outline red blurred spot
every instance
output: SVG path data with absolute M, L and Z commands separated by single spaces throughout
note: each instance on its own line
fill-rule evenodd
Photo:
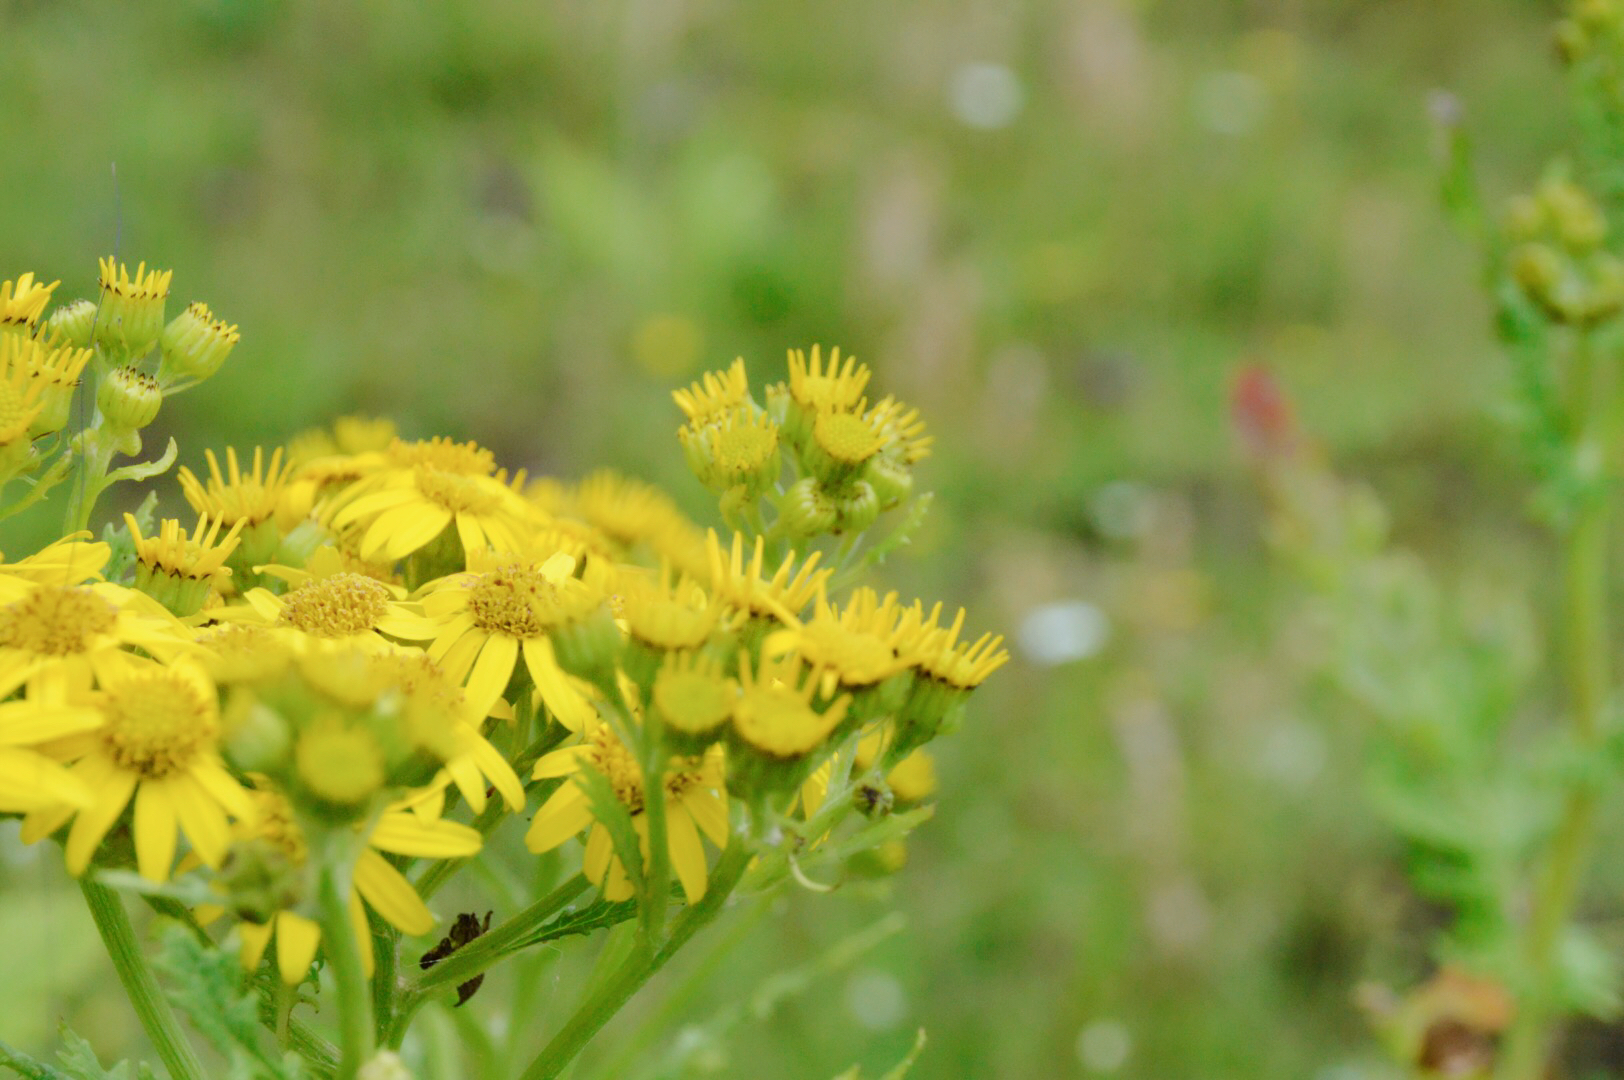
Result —
M 1299 444 L 1299 434 L 1292 405 L 1271 373 L 1261 365 L 1249 365 L 1238 370 L 1232 385 L 1230 407 L 1232 423 L 1248 453 L 1258 458 L 1271 459 L 1288 456 L 1295 452 Z

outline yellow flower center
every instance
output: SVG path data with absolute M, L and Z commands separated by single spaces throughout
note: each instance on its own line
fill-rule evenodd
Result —
M 8 646 L 50 656 L 64 656 L 87 652 L 95 636 L 111 632 L 116 624 L 117 612 L 113 606 L 88 588 L 77 587 L 39 586 L 26 597 L 0 610 L 0 641 Z
M 778 429 L 772 425 L 741 424 L 722 428 L 718 433 L 713 444 L 713 462 L 718 469 L 733 474 L 748 474 L 759 468 L 769 460 L 778 447 Z
M 478 628 L 520 639 L 542 636 L 552 627 L 566 621 L 568 617 L 559 597 L 560 588 L 546 577 L 539 567 L 525 565 L 512 565 L 483 573 L 472 587 L 467 604 L 469 613 Z
M 884 443 L 883 437 L 859 414 L 845 412 L 823 412 L 815 420 L 813 435 L 818 446 L 837 462 L 848 465 L 860 465 L 880 450 Z
M 725 721 L 732 711 L 738 696 L 736 686 L 730 681 L 702 671 L 665 669 L 661 671 L 653 686 L 653 702 L 668 725 L 676 730 L 690 734 L 699 734 L 712 730 Z
M 200 751 L 213 744 L 218 730 L 210 705 L 195 684 L 174 672 L 164 670 L 127 677 L 108 692 L 105 705 L 106 721 L 98 733 L 105 750 L 118 766 L 149 779 L 160 779 L 190 766 Z
M 284 598 L 283 620 L 304 632 L 318 637 L 335 638 L 365 633 L 374 629 L 379 619 L 386 614 L 391 593 L 383 584 L 371 578 L 356 573 L 341 573 L 328 578 L 306 581 Z
M 644 806 L 642 774 L 633 754 L 619 739 L 607 725 L 601 725 L 592 732 L 586 757 L 591 766 L 608 780 L 616 796 L 633 814 L 640 813 Z
M 494 482 L 482 474 L 470 475 L 441 470 L 432 466 L 420 465 L 415 469 L 415 480 L 418 491 L 427 499 L 455 513 L 490 514 L 498 508 L 498 497 L 490 485 Z
M 801 695 L 782 685 L 757 685 L 746 690 L 735 707 L 734 724 L 739 736 L 752 746 L 772 756 L 783 758 L 798 757 L 818 748 L 840 718 L 834 710 L 821 715 L 809 706 Z
M 639 640 L 655 648 L 673 650 L 699 647 L 708 638 L 717 621 L 719 609 L 695 607 L 673 596 L 643 596 L 625 605 L 624 613 L 631 633 Z
M 383 786 L 387 777 L 383 752 L 376 739 L 365 730 L 330 722 L 314 726 L 302 733 L 295 750 L 295 766 L 300 781 L 319 798 L 329 802 L 345 805 L 359 804 Z

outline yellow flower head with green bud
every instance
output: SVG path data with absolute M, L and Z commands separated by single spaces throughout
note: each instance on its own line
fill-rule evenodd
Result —
M 193 302 L 167 325 L 160 336 L 161 357 L 157 380 L 169 388 L 180 388 L 205 380 L 217 373 L 241 338 L 238 326 L 217 319 L 205 303 Z
M 737 681 L 724 674 L 720 661 L 703 653 L 677 652 L 666 657 L 655 677 L 650 698 L 651 707 L 664 725 L 669 738 L 692 745 L 714 741 L 732 715 L 741 693 Z
M 650 855 L 643 774 L 633 754 L 606 723 L 591 730 L 581 744 L 547 754 L 535 764 L 536 779 L 566 778 L 536 813 L 525 838 L 528 849 L 538 854 L 550 851 L 590 827 L 583 860 L 583 874 L 604 889 L 605 898 L 613 902 L 631 898 L 633 888 L 607 829 L 595 819 L 586 790 L 571 778 L 588 768 L 602 775 L 630 815 L 646 861 Z M 664 777 L 668 856 L 690 904 L 699 901 L 706 891 L 706 859 L 700 837 L 701 832 L 718 847 L 725 847 L 730 830 L 720 746 L 698 757 L 673 759 Z
M 918 601 L 905 615 L 903 632 L 911 636 L 919 634 L 919 643 L 913 655 L 913 662 L 920 674 L 957 689 L 966 690 L 975 688 L 1010 659 L 1001 635 L 986 633 L 973 642 L 959 640 L 967 614 L 961 607 L 950 625 L 943 627 L 940 622 L 943 606 L 939 601 L 927 617 Z
M 145 537 L 134 515 L 126 514 L 125 521 L 135 548 L 136 560 L 136 588 L 157 600 L 175 614 L 184 618 L 195 614 L 202 609 L 211 594 L 229 583 L 231 572 L 225 563 L 237 546 L 243 522 L 237 522 L 221 537 L 222 522 L 202 515 L 189 535 L 177 519 L 162 519 L 157 536 Z
M 750 390 L 743 357 L 737 359 L 724 371 L 708 372 L 686 389 L 677 389 L 672 392 L 673 399 L 692 425 L 701 425 L 715 418 L 730 414 L 749 401 Z
M 465 557 L 483 549 L 513 550 L 521 545 L 528 514 L 525 502 L 507 483 L 506 473 L 497 469 L 491 452 L 473 443 L 461 443 L 445 438 L 408 442 L 396 438 L 386 452 L 384 466 L 356 482 L 336 496 L 328 515 L 332 528 L 357 536 L 357 549 L 363 559 L 399 560 L 427 546 L 452 527 Z
M 92 354 L 92 350 L 64 345 L 48 345 L 37 340 L 12 336 L 18 344 L 19 356 L 32 381 L 40 386 L 40 401 L 43 407 L 28 431 L 32 437 L 56 433 L 68 424 L 74 393 L 80 382 L 81 375 Z
M 40 318 L 49 302 L 52 293 L 61 282 L 57 281 L 47 285 L 37 282 L 33 273 L 28 271 L 14 281 L 7 280 L 0 284 L 0 330 L 22 330 L 26 334 Z
M 255 567 L 257 574 L 285 582 L 289 587 L 280 594 L 264 587 L 248 590 L 242 597 L 243 604 L 218 614 L 222 620 L 288 628 L 299 637 L 323 639 L 367 638 L 382 644 L 384 634 L 400 637 L 421 636 L 425 625 L 421 614 L 405 603 L 405 588 L 362 572 L 351 559 L 329 545 L 318 548 L 301 568 L 274 564 Z
M 793 555 L 788 556 L 768 577 L 765 561 L 765 538 L 757 536 L 748 560 L 744 535 L 735 533 L 729 550 L 725 551 L 713 530 L 707 537 L 711 586 L 716 597 L 749 617 L 775 619 L 792 623 L 827 583 L 833 571 L 816 567 L 822 555 L 814 550 L 797 568 Z
M 668 569 L 658 572 L 623 573 L 620 582 L 620 619 L 631 638 L 653 650 L 662 651 L 694 649 L 704 644 L 716 630 L 723 609 L 709 597 L 700 585 L 684 576 L 673 577 Z
M 273 449 L 267 462 L 262 447 L 255 447 L 249 469 L 242 468 L 235 448 L 227 448 L 225 470 L 212 450 L 205 450 L 209 478 L 204 482 L 188 467 L 182 466 L 177 475 L 185 497 L 195 510 L 231 525 L 242 524 L 245 529 L 252 529 L 271 520 L 275 514 L 279 499 L 292 467 L 283 462 L 282 448 Z
M 928 632 L 914 621 L 903 619 L 906 612 L 895 591 L 882 597 L 870 587 L 857 588 L 843 609 L 830 604 L 824 596 L 819 597 L 812 619 L 773 633 L 766 641 L 766 652 L 775 656 L 794 654 L 825 671 L 824 694 L 832 695 L 838 685 L 850 691 L 872 686 L 907 669 L 920 655 Z
M 219 866 L 228 849 L 229 817 L 250 818 L 253 812 L 247 793 L 226 769 L 219 755 L 220 720 L 215 685 L 198 664 L 182 660 L 163 665 L 125 653 L 109 653 L 97 663 L 100 692 L 85 700 L 99 711 L 102 722 L 92 730 L 58 745 L 63 756 L 73 760 L 72 773 L 95 794 L 94 804 L 82 809 L 64 807 L 34 812 L 24 819 L 23 836 L 28 843 L 50 834 L 72 819 L 65 849 L 67 869 L 76 876 L 84 872 L 101 841 L 134 799 L 133 831 L 138 871 L 152 882 L 169 878 L 177 847 L 177 832 L 185 835 L 199 859 L 211 867 Z
M 35 356 L 43 348 L 37 341 L 13 335 L 0 336 L 0 479 L 8 479 L 28 465 L 38 421 L 47 407 L 46 394 L 49 384 L 36 376 L 34 370 Z
M 768 415 L 747 406 L 687 425 L 679 430 L 679 438 L 691 469 L 703 484 L 715 491 L 743 488 L 747 498 L 758 496 L 772 487 L 780 475 L 779 428 Z
M 95 324 L 95 340 L 105 348 L 122 351 L 132 358 L 140 358 L 158 341 L 164 327 L 166 301 L 170 291 L 172 271 L 147 270 L 145 262 L 140 263 L 133 276 L 125 265 L 108 256 L 100 261 L 99 285 L 101 292 L 100 308 Z
M 851 699 L 846 694 L 820 707 L 816 706 L 823 671 L 805 667 L 798 658 L 774 660 L 764 657 L 757 671 L 744 664 L 740 671 L 741 693 L 734 710 L 732 730 L 742 744 L 768 757 L 779 759 L 800 759 L 820 748 L 844 718 Z

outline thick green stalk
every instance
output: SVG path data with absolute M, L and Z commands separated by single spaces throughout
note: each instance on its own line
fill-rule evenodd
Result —
M 372 1056 L 375 1050 L 370 986 L 363 967 L 355 930 L 350 919 L 347 900 L 351 888 L 347 861 L 333 858 L 330 851 L 320 874 L 318 898 L 323 950 L 337 987 L 340 1059 L 336 1075 L 339 1080 L 354 1080 L 360 1069 Z
M 668 941 L 656 953 L 643 938 L 621 967 L 583 1003 L 525 1071 L 520 1080 L 553 1080 L 561 1074 L 595 1035 L 680 948 L 719 914 L 751 861 L 751 846 L 736 835 L 712 872 L 704 898 L 684 911 L 675 921 Z
M 1515 1018 L 1505 1040 L 1496 1075 L 1502 1080 L 1538 1080 L 1543 1077 L 1555 1028 L 1560 1020 L 1555 985 L 1563 937 L 1576 907 L 1593 840 L 1598 793 L 1591 781 L 1583 776 L 1569 789 L 1532 904 L 1524 942 L 1524 985 Z M 1600 755 L 1605 737 L 1604 719 L 1611 685 L 1609 632 L 1607 622 L 1609 493 L 1602 477 L 1596 477 L 1578 508 L 1566 538 L 1563 622 L 1566 678 L 1574 740 L 1586 756 Z M 1574 359 L 1572 409 L 1576 460 L 1581 464 L 1611 462 L 1614 449 L 1607 364 L 1597 364 L 1587 341 L 1580 339 Z
M 178 1021 L 158 985 L 142 954 L 127 913 L 117 893 L 87 878 L 80 878 L 81 890 L 123 987 L 145 1030 L 173 1080 L 203 1080 L 206 1075 L 200 1062 L 179 1026 Z

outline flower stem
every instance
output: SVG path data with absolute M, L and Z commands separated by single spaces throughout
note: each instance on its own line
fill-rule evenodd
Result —
M 749 864 L 752 855 L 751 846 L 736 834 L 713 870 L 704 898 L 686 909 L 674 922 L 669 939 L 658 951 L 651 951 L 647 939 L 642 939 L 626 961 L 587 998 L 521 1076 L 521 1080 L 555 1080 L 605 1024 L 688 941 L 719 914 Z
M 500 925 L 432 966 L 411 985 L 410 995 L 422 995 L 442 987 L 459 984 L 479 974 L 521 945 L 525 938 L 588 888 L 588 881 L 580 874 L 576 874 L 556 888 L 549 894 Z
M 1562 939 L 1575 910 L 1593 839 L 1598 793 L 1592 780 L 1580 777 L 1568 791 L 1533 900 L 1524 943 L 1525 984 L 1511 1028 L 1507 1032 L 1496 1076 L 1501 1080 L 1537 1080 L 1544 1075 L 1554 1028 L 1560 1019 L 1555 985 Z M 1566 539 L 1563 619 L 1566 675 L 1574 739 L 1587 758 L 1601 753 L 1605 735 L 1604 720 L 1610 688 L 1610 645 L 1607 621 L 1609 493 L 1602 477 L 1594 477 L 1577 509 Z M 1573 360 L 1574 391 L 1571 397 L 1576 462 L 1604 469 L 1613 452 L 1613 410 L 1607 407 L 1608 364 L 1596 364 L 1588 342 L 1581 336 Z
M 323 949 L 336 982 L 338 998 L 340 1060 L 336 1075 L 339 1080 L 352 1080 L 374 1052 L 371 991 L 363 967 L 355 930 L 350 919 L 347 900 L 350 889 L 348 861 L 329 857 L 321 870 L 318 897 Z
M 150 1039 L 173 1080 L 205 1080 L 203 1067 L 181 1029 L 142 954 L 127 913 L 117 893 L 87 878 L 80 878 L 80 886 L 88 907 L 127 995 Z

